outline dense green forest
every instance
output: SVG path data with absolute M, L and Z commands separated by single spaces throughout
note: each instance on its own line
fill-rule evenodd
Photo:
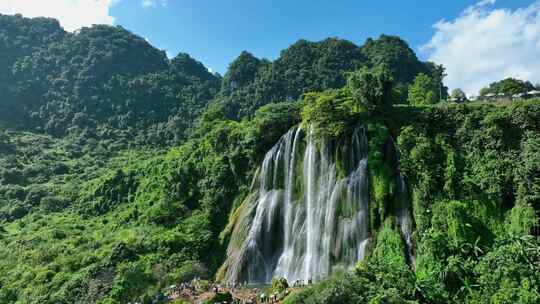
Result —
M 260 59 L 245 51 L 231 63 L 225 76 L 210 73 L 202 64 L 184 53 L 172 58 L 124 28 L 99 25 L 68 34 L 53 19 L 0 15 L 0 303 L 162 303 L 165 288 L 196 277 L 215 280 L 225 259 L 235 217 L 250 189 L 265 155 L 293 125 L 312 126 L 316 135 L 338 141 L 350 135 L 355 125 L 365 126 L 369 143 L 370 243 L 367 257 L 351 272 L 344 272 L 287 296 L 284 303 L 538 303 L 540 299 L 540 100 L 454 103 L 440 101 L 449 95 L 443 84 L 444 67 L 419 60 L 406 42 L 397 37 L 383 35 L 360 46 L 334 37 L 318 42 L 300 40 L 281 52 L 277 60 Z M 414 224 L 412 262 L 393 216 L 397 185 L 393 176 L 398 169 L 406 179 Z M 485 89 L 483 94 L 507 89 L 503 80 Z M 400 159 L 391 156 L 392 141 L 399 150 Z M 520 83 L 529 90 L 530 83 Z

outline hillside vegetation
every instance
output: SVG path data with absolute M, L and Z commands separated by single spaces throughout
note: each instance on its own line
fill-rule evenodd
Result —
M 443 67 L 420 61 L 402 39 L 384 35 L 361 46 L 334 37 L 319 42 L 297 41 L 273 61 L 258 58 L 245 51 L 233 62 L 224 76 L 209 73 L 202 64 L 184 53 L 170 59 L 143 39 L 120 27 L 96 26 L 67 34 L 55 20 L 0 15 L 0 148 L 0 303 L 161 303 L 165 287 L 197 277 L 214 278 L 224 260 L 234 214 L 250 190 L 252 180 L 264 156 L 288 129 L 298 124 L 315 126 L 316 132 L 338 140 L 361 123 L 368 131 L 371 210 L 371 244 L 368 257 L 350 273 L 343 273 L 287 297 L 285 303 L 538 303 L 540 299 L 540 250 L 538 222 L 540 207 L 540 106 L 539 100 L 492 103 L 448 103 L 408 105 L 409 89 L 419 74 L 428 75 L 438 88 L 437 102 L 447 94 L 441 86 Z M 407 181 L 415 229 L 413 240 L 414 264 L 406 259 L 405 244 L 389 215 L 393 212 L 396 185 L 391 175 L 398 166 Z M 395 141 L 402 157 L 390 159 L 389 141 Z M 367 80 L 382 92 L 353 89 Z

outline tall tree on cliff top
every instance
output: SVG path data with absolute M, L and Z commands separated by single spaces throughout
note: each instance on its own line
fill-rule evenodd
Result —
M 376 112 L 380 113 L 389 109 L 392 105 L 392 94 L 393 80 L 391 74 L 386 65 L 380 65 L 372 69 L 369 69 L 365 67 L 357 71 L 350 74 L 348 80 L 348 88 L 356 105 L 360 106 L 373 113 Z

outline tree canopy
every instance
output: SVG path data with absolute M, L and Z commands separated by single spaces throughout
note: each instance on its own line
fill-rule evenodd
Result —
M 284 303 L 538 303 L 540 298 L 539 243 L 540 184 L 540 101 L 532 99 L 513 103 L 435 103 L 446 98 L 443 66 L 420 61 L 404 41 L 391 35 L 369 40 L 362 47 L 336 37 L 317 42 L 299 40 L 271 61 L 243 51 L 223 77 L 210 73 L 202 63 L 182 52 L 172 59 L 123 27 L 98 25 L 67 34 L 54 19 L 0 15 L 0 250 L 0 304 L 119 303 L 164 303 L 169 286 L 200 277 L 200 289 L 207 292 L 208 280 L 217 278 L 229 243 L 234 241 L 232 227 L 249 198 L 266 154 L 291 127 L 310 128 L 319 140 L 327 140 L 328 154 L 340 161 L 322 170 L 344 171 L 350 161 L 338 147 L 349 144 L 351 135 L 362 128 L 367 142 L 367 189 L 357 189 L 370 198 L 366 211 L 370 236 L 365 257 L 353 271 L 338 271 L 330 278 L 291 292 Z M 487 90 L 508 94 L 531 89 L 530 83 L 513 79 L 492 84 Z M 401 225 L 404 213 L 414 231 L 408 239 Z M 277 278 L 271 288 L 281 293 L 290 283 Z M 230 294 L 221 294 L 212 300 L 230 300 Z M 410 204 L 408 211 L 402 211 L 401 204 Z M 463 92 L 455 91 L 453 96 L 461 98 Z M 410 105 L 401 104 L 409 96 Z M 299 146 L 307 143 L 299 136 Z
M 517 79 L 513 78 L 507 78 L 502 80 L 491 83 L 488 87 L 485 87 L 480 90 L 480 96 L 485 96 L 489 94 L 493 94 L 498 95 L 500 94 L 506 96 L 511 96 L 517 94 L 526 93 L 530 91 L 535 90 L 535 88 L 531 82 Z
M 384 112 L 392 106 L 393 100 L 392 90 L 393 86 L 393 79 L 390 72 L 385 65 L 380 65 L 372 69 L 369 69 L 365 67 L 360 70 L 350 74 L 348 80 L 348 87 L 355 103 L 370 112 Z
M 438 85 L 433 78 L 426 74 L 420 73 L 415 78 L 413 83 L 409 87 L 408 96 L 408 100 L 409 104 L 416 105 L 427 105 L 434 104 L 440 101 L 438 92 Z
M 466 95 L 464 91 L 458 88 L 457 88 L 453 90 L 452 91 L 450 98 L 451 96 L 452 101 L 461 102 L 467 101 L 468 100 Z
M 374 68 L 384 65 L 394 80 L 397 89 L 395 93 L 396 103 L 406 100 L 408 86 L 419 72 L 423 72 L 433 77 L 437 81 L 442 82 L 444 72 L 443 68 L 432 63 L 419 61 L 414 53 L 405 42 L 398 37 L 382 35 L 378 40 L 368 39 L 365 45 L 359 47 L 349 41 L 335 38 L 331 38 L 318 42 L 311 42 L 304 40 L 300 40 L 281 52 L 280 57 L 273 62 L 259 59 L 246 52 L 242 53 L 230 66 L 224 80 L 219 99 L 224 106 L 228 117 L 235 119 L 252 115 L 257 108 L 267 103 L 299 100 L 303 93 L 315 91 L 323 91 L 329 89 L 338 89 L 346 85 L 347 80 L 346 73 L 358 70 L 363 67 Z M 444 93 L 446 89 L 441 82 L 440 86 Z M 239 83 L 234 79 L 242 79 Z
M 396 83 L 403 83 L 407 84 L 413 81 L 417 74 L 422 73 L 429 73 L 428 66 L 424 63 L 420 62 L 414 52 L 405 41 L 395 36 L 382 35 L 377 39 L 368 38 L 362 48 L 362 54 L 367 58 L 369 66 L 373 67 L 384 64 L 390 69 Z
M 177 142 L 186 136 L 199 114 L 214 97 L 218 90 L 221 79 L 212 74 L 201 64 L 186 54 L 180 54 L 172 60 L 167 59 L 165 52 L 156 49 L 143 39 L 122 28 L 100 25 L 82 29 L 72 34 L 63 32 L 56 23 L 48 19 L 36 19 L 34 28 L 43 23 L 53 30 L 49 36 L 44 35 L 40 45 L 23 47 L 19 55 L 9 48 L 3 50 L 14 56 L 12 62 L 5 62 L 7 70 L 13 70 L 8 92 L 4 91 L 4 97 L 0 103 L 6 110 L 0 114 L 4 120 L 15 126 L 37 130 L 58 136 L 70 133 L 86 132 L 87 136 L 102 136 L 137 137 L 139 141 L 159 143 Z M 19 17 L 3 16 L 7 21 L 12 19 L 32 23 L 31 19 Z M 35 31 L 29 31 L 25 35 L 31 38 Z

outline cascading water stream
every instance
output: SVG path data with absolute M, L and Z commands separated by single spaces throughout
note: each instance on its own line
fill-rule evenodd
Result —
M 399 227 L 407 249 L 407 257 L 409 264 L 414 267 L 415 263 L 415 258 L 412 251 L 413 245 L 412 235 L 413 231 L 413 225 L 410 213 L 410 201 L 409 194 L 405 179 L 398 167 L 397 169 L 397 181 L 396 179 L 398 194 L 397 192 L 399 205 L 396 216 Z M 400 155 L 398 147 L 392 139 L 393 146 L 395 153 L 395 157 L 399 164 Z
M 268 282 L 274 277 L 285 277 L 288 281 L 305 280 L 318 280 L 329 275 L 335 267 L 350 268 L 363 258 L 368 237 L 368 210 L 369 194 L 367 168 L 367 138 L 363 128 L 356 129 L 350 138 L 335 146 L 323 138 L 318 143 L 311 130 L 306 131 L 296 126 L 283 136 L 280 140 L 266 155 L 260 171 L 260 185 L 247 211 L 251 214 L 244 240 L 238 250 L 230 253 L 225 279 L 230 282 L 240 282 L 261 283 Z M 333 153 L 340 150 L 346 159 Z

